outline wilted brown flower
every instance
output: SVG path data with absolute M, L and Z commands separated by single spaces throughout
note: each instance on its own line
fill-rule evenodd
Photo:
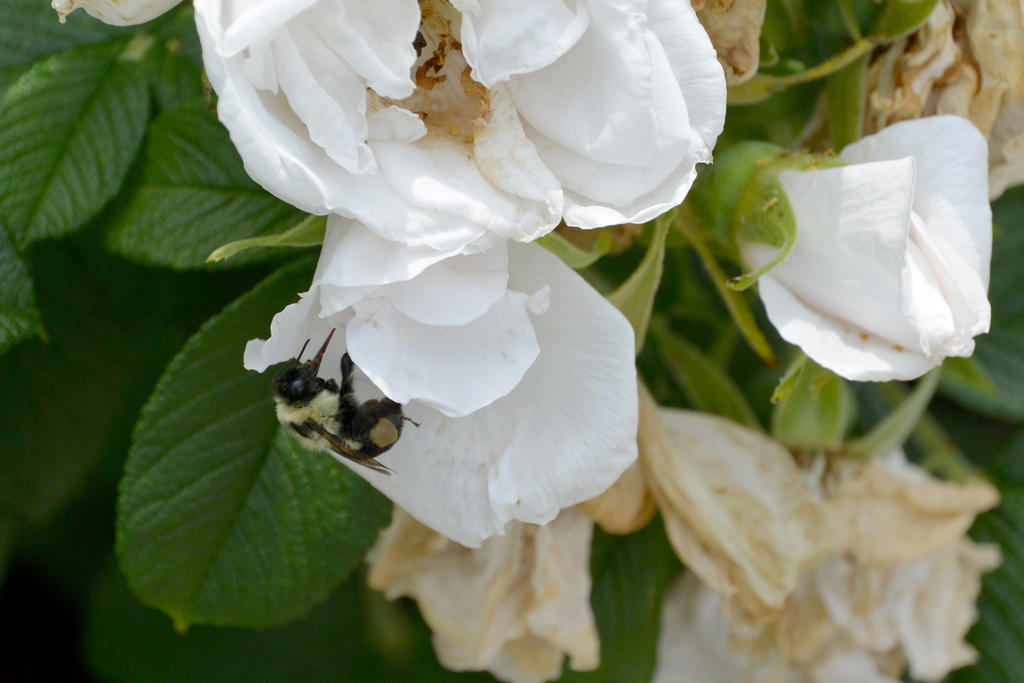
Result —
M 913 33 L 892 43 L 871 65 L 868 76 L 868 101 L 865 119 L 865 133 L 875 132 L 897 121 L 939 114 L 954 114 L 970 119 L 990 141 L 990 192 L 992 198 L 998 197 L 1009 186 L 1024 182 L 1024 3 L 1020 0 L 942 0 L 922 27 Z
M 899 451 L 886 457 L 863 461 L 823 455 L 810 459 L 802 469 L 787 450 L 771 438 L 730 421 L 707 414 L 657 407 L 647 390 L 641 390 L 639 435 L 640 461 L 676 554 L 702 581 L 723 597 L 733 623 L 745 622 L 751 627 L 779 618 L 802 576 L 827 558 L 845 555 L 867 566 L 914 562 L 929 556 L 960 538 L 978 513 L 998 503 L 998 492 L 988 483 L 976 479 L 962 484 L 939 481 L 907 462 Z
M 767 0 L 693 0 L 692 5 L 697 12 L 698 18 L 710 37 L 719 61 L 725 72 L 727 83 L 731 85 L 748 80 L 756 74 L 759 65 L 760 37 L 765 15 Z
M 599 640 L 590 605 L 590 544 L 593 525 L 586 513 L 577 508 L 564 509 L 555 520 L 543 526 L 510 523 L 505 535 L 492 537 L 475 549 L 466 548 L 430 530 L 396 506 L 391 523 L 382 533 L 366 558 L 370 566 L 368 584 L 392 599 L 406 595 L 416 600 L 424 619 L 434 633 L 434 647 L 441 664 L 452 670 L 488 670 L 501 680 L 517 683 L 537 683 L 559 677 L 565 655 L 569 655 L 571 669 L 590 670 L 599 664 Z
M 708 414 L 658 408 L 646 390 L 640 391 L 640 461 L 675 551 L 692 572 L 666 602 L 660 644 L 658 681 L 896 681 L 906 667 L 920 680 L 937 680 L 976 657 L 963 638 L 976 617 L 975 604 L 982 574 L 998 565 L 998 547 L 972 543 L 963 536 L 977 514 L 997 504 L 999 494 L 989 483 L 976 479 L 961 483 L 941 481 L 906 461 L 901 451 L 864 461 L 835 455 L 806 455 L 799 462 L 771 437 Z
M 777 618 L 803 571 L 849 545 L 850 526 L 829 513 L 823 498 L 807 486 L 790 453 L 776 441 L 722 418 L 707 414 L 658 408 L 646 390 L 641 390 L 639 435 L 640 461 L 665 523 L 669 539 L 679 558 L 708 585 L 727 599 L 728 604 L 753 621 Z
M 895 683 L 907 665 L 915 680 L 938 681 L 954 669 L 975 661 L 976 653 L 963 639 L 976 617 L 975 601 L 980 589 L 981 575 L 999 563 L 997 546 L 977 544 L 962 537 L 926 558 L 916 562 L 872 567 L 847 557 L 833 557 L 803 576 L 779 621 L 752 630 L 743 624 L 729 624 L 721 597 L 690 573 L 672 589 L 663 608 L 656 683 L 725 680 L 737 682 L 781 681 L 789 683 Z
M 979 513 L 995 506 L 999 500 L 998 492 L 992 485 L 980 479 L 957 483 L 938 480 L 906 461 L 901 452 L 895 452 L 883 458 L 875 458 L 866 462 L 832 459 L 837 471 L 826 493 L 830 505 L 838 515 L 847 520 L 853 529 L 846 552 L 862 562 L 876 566 L 917 561 L 952 543 L 967 531 Z

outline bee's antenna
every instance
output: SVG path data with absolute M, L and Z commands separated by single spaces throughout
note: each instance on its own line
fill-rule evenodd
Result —
M 318 369 L 327 347 L 332 338 L 336 328 L 333 327 L 327 338 L 315 356 L 306 363 L 314 370 L 314 374 Z
M 298 364 L 301 357 L 309 343 L 310 339 L 307 339 L 300 350 L 298 354 L 292 361 L 278 371 L 273 380 L 273 383 L 278 383 L 284 375 Z
M 300 350 L 300 352 L 296 355 L 294 360 L 297 362 L 301 360 L 301 357 L 309 343 L 310 339 L 307 339 Z

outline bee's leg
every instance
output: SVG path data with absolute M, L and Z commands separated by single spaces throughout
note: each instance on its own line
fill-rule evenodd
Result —
M 288 425 L 300 436 L 306 438 L 310 438 L 312 430 L 309 423 L 312 421 L 308 420 L 305 422 L 300 424 L 292 422 Z
M 347 350 L 343 355 L 340 362 L 341 378 L 341 393 L 347 393 L 353 391 L 352 384 L 354 364 Z

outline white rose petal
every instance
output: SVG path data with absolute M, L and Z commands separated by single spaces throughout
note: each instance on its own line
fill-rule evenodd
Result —
M 324 340 L 331 329 L 338 329 L 323 359 L 321 374 L 337 378 L 340 358 L 346 348 L 361 371 L 356 393 L 365 401 L 377 390 L 404 404 L 404 413 L 421 426 L 406 425 L 398 442 L 380 458 L 395 473 L 388 477 L 355 465 L 353 469 L 426 525 L 467 546 L 502 532 L 511 520 L 543 524 L 564 508 L 592 497 L 609 487 L 636 458 L 637 406 L 632 327 L 616 309 L 556 257 L 537 245 L 501 244 L 482 254 L 462 255 L 387 243 L 357 224 L 332 217 L 311 291 L 273 318 L 270 339 L 249 341 L 244 358 L 246 368 L 260 370 L 293 357 L 306 339 Z
M 444 251 L 483 252 L 501 239 L 533 240 L 554 228 L 563 219 L 582 228 L 648 220 L 680 203 L 694 180 L 696 164 L 707 162 L 724 121 L 725 80 L 710 43 L 687 0 L 488 0 L 455 2 L 402 0 L 306 0 L 297 3 L 269 0 L 241 7 L 218 0 L 196 0 L 196 19 L 209 80 L 218 94 L 218 114 L 227 127 L 251 177 L 277 196 L 309 212 L 338 213 L 358 220 L 387 240 Z
M 121 26 L 141 24 L 159 16 L 179 4 L 182 0 L 52 0 L 51 7 L 57 12 L 60 23 L 64 23 L 68 14 L 80 8 L 93 17 L 108 24 Z
M 472 67 L 474 79 L 489 89 L 514 75 L 533 72 L 548 66 L 563 55 L 578 41 L 588 27 L 590 20 L 585 0 L 576 0 L 566 3 L 543 0 L 486 0 L 474 8 L 463 8 L 462 43 L 467 63 Z
M 851 380 L 874 381 L 917 378 L 949 356 L 968 356 L 973 352 L 975 336 L 988 331 L 991 312 L 987 296 L 991 250 L 991 214 L 988 202 L 986 145 L 982 136 L 967 120 L 943 115 L 896 124 L 843 149 L 842 158 L 851 165 L 829 169 L 778 173 L 797 220 L 797 241 L 789 256 L 760 280 L 760 293 L 769 317 L 784 339 L 800 346 L 814 361 Z M 757 268 L 773 259 L 774 249 L 745 243 L 742 254 L 748 263 Z
M 593 95 L 588 107 L 582 108 L 567 126 L 589 119 L 598 145 L 610 135 L 608 122 L 618 123 L 626 130 L 645 137 L 631 137 L 633 148 L 609 149 L 599 145 L 600 157 L 594 154 L 595 143 L 586 139 L 570 142 L 579 135 L 575 128 L 556 138 L 552 124 L 542 125 L 548 119 L 558 120 L 563 115 L 542 103 L 552 96 L 538 89 L 535 106 L 529 107 L 520 94 L 518 102 L 544 160 L 566 186 L 566 223 L 585 228 L 624 222 L 643 223 L 681 202 L 696 176 L 695 163 L 711 161 L 711 150 L 722 128 L 725 110 L 723 71 L 715 59 L 715 51 L 688 2 L 654 0 L 647 5 L 648 18 L 641 37 L 651 52 L 643 59 L 650 62 L 647 89 L 631 93 L 633 113 L 612 108 L 624 95 L 604 100 Z M 628 41 L 641 41 L 615 25 L 625 21 L 621 16 L 609 29 L 605 44 L 592 39 L 591 54 L 585 54 L 584 64 L 603 63 L 609 51 L 621 50 L 627 55 L 643 52 Z M 582 52 L 590 43 L 581 43 L 573 52 Z M 513 79 L 513 87 L 529 78 Z M 543 72 L 530 78 L 542 78 Z
M 347 327 L 346 343 L 353 360 L 384 393 L 400 403 L 407 403 L 414 398 L 452 417 L 461 417 L 485 406 L 514 390 L 537 357 L 539 348 L 526 306 L 526 296 L 519 292 L 510 292 L 472 324 L 460 326 L 443 326 L 424 324 L 405 316 L 387 300 L 365 299 L 354 304 L 355 315 Z

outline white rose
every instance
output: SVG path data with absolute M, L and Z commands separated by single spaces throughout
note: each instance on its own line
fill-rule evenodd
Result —
M 181 0 L 52 0 L 51 7 L 57 12 L 60 23 L 65 23 L 67 15 L 76 9 L 80 8 L 93 17 L 109 24 L 122 26 L 140 24 L 148 21 L 166 12 L 181 2 Z
M 797 219 L 797 242 L 787 258 L 759 279 L 760 294 L 769 318 L 784 339 L 801 347 L 814 361 L 849 379 L 867 382 L 917 378 L 949 356 L 970 356 L 974 349 L 973 337 L 989 330 L 990 306 L 987 297 L 992 230 L 987 181 L 987 148 L 983 137 L 968 120 L 948 115 L 900 122 L 844 148 L 840 158 L 849 165 L 813 171 L 782 171 L 778 175 Z M 769 263 L 776 252 L 771 247 L 748 243 L 741 246 L 744 259 L 755 268 Z
M 589 227 L 648 220 L 680 203 L 694 179 L 696 163 L 707 162 L 724 121 L 726 86 L 715 53 L 688 0 L 429 0 L 275 0 L 239 5 L 212 0 L 196 0 L 195 9 L 207 73 L 219 97 L 218 110 L 252 178 L 289 203 L 318 214 L 335 212 L 357 219 L 386 239 L 416 246 L 479 252 L 502 239 L 531 240 L 553 229 L 563 218 L 571 225 Z
M 321 259 L 310 291 L 273 318 L 270 340 L 250 340 L 245 353 L 245 367 L 259 371 L 293 357 L 308 338 L 318 342 L 337 329 L 321 364 L 321 375 L 339 378 L 340 358 L 345 350 L 369 380 L 356 387 L 362 401 L 378 390 L 404 405 L 403 412 L 421 426 L 407 425 L 396 445 L 380 458 L 395 473 L 388 477 L 357 465 L 353 469 L 420 521 L 447 537 L 471 547 L 504 530 L 510 520 L 541 524 L 553 519 L 560 509 L 590 498 L 607 489 L 636 458 L 637 399 L 633 330 L 622 314 L 572 270 L 540 246 L 504 242 L 482 254 L 458 255 L 388 242 L 359 225 L 334 216 L 329 221 Z

